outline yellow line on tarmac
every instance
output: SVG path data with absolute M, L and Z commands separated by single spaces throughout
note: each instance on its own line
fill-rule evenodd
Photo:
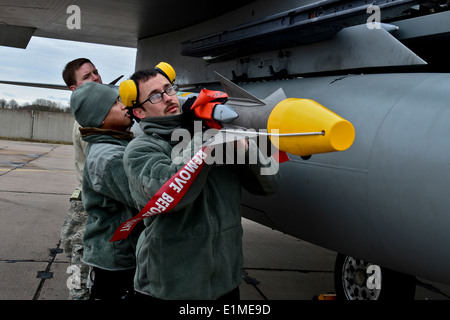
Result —
M 50 169 L 17 169 L 14 171 L 29 171 L 44 172 L 42 171 L 49 172 L 74 172 L 74 170 L 66 170 Z

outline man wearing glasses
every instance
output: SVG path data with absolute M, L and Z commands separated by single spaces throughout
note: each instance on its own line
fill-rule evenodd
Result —
M 140 236 L 137 249 L 137 266 L 134 284 L 137 298 L 147 299 L 184 300 L 200 299 L 205 300 L 239 300 L 239 285 L 242 279 L 243 256 L 242 249 L 241 199 L 242 187 L 253 194 L 268 195 L 277 191 L 279 184 L 279 173 L 274 170 L 272 175 L 260 175 L 261 168 L 274 168 L 271 157 L 255 164 L 229 165 L 205 165 L 201 170 L 183 197 L 171 211 L 144 219 L 145 229 Z M 183 112 L 176 94 L 178 87 L 156 69 L 135 72 L 131 78 L 138 86 L 137 103 L 133 110 L 134 116 L 138 118 L 143 133 L 131 141 L 125 150 L 124 159 L 124 167 L 129 180 L 130 191 L 140 211 L 155 194 L 180 170 L 198 150 L 194 138 L 179 155 L 172 156 L 172 149 L 180 142 L 170 140 L 175 130 L 183 129 L 186 116 Z M 252 139 L 247 146 L 250 152 L 256 152 L 259 157 L 263 157 Z
M 140 82 L 139 85 L 139 92 L 144 92 L 149 94 L 143 97 L 146 99 L 139 103 L 139 106 L 133 110 L 134 115 L 139 119 L 143 119 L 147 117 L 155 117 L 179 114 L 181 111 L 180 106 L 180 102 L 176 94 L 178 91 L 178 85 L 172 85 L 162 74 L 158 73 L 154 77 L 152 81 Z

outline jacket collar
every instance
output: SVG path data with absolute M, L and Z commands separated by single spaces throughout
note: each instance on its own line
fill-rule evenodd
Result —
M 133 133 L 130 131 L 118 131 L 106 129 L 102 129 L 94 127 L 80 127 L 79 129 L 83 140 L 93 143 L 103 141 L 105 140 L 105 136 L 113 138 L 112 140 L 123 140 L 127 142 L 131 141 L 133 137 Z
M 181 113 L 176 115 L 165 116 L 159 117 L 148 117 L 141 120 L 139 124 L 144 133 L 148 135 L 155 134 L 159 135 L 160 137 L 169 142 L 171 142 L 171 137 L 173 132 L 178 129 L 182 129 L 182 124 L 183 116 Z M 177 143 L 180 141 L 173 141 Z

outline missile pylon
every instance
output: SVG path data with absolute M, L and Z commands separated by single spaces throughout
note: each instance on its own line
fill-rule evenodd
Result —
M 270 95 L 265 99 L 258 99 L 249 93 L 221 75 L 216 73 L 223 88 L 229 97 L 224 105 L 229 107 L 239 116 L 223 124 L 224 129 L 229 128 L 233 129 L 240 128 L 252 129 L 266 132 L 274 146 L 280 150 L 299 156 L 308 156 L 314 154 L 347 150 L 352 145 L 355 138 L 355 129 L 350 122 L 313 100 L 287 97 L 281 88 Z

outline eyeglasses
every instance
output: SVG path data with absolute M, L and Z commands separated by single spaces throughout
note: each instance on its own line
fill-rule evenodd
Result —
M 142 102 L 141 105 L 148 101 L 153 104 L 155 104 L 161 102 L 163 99 L 163 95 L 165 92 L 168 96 L 172 96 L 174 95 L 178 92 L 179 88 L 178 85 L 175 84 L 175 85 L 168 87 L 167 89 L 160 93 L 155 94 L 150 97 Z

